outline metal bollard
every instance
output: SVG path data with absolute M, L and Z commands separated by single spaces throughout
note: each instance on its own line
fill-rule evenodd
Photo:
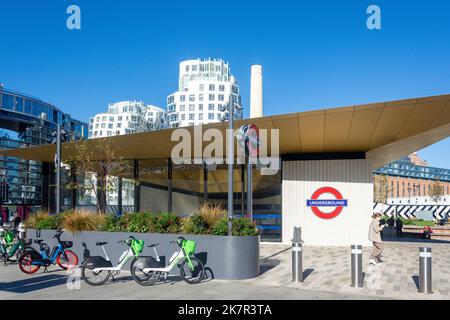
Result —
M 420 247 L 419 250 L 419 293 L 432 294 L 432 289 L 432 252 L 431 248 L 424 247 Z
M 302 257 L 302 247 L 301 232 L 301 228 L 294 227 L 294 236 L 292 240 L 292 281 L 295 282 L 303 282 L 304 278 L 303 279 Z
M 352 245 L 351 248 L 351 287 L 360 288 L 364 287 L 363 286 L 363 282 L 362 261 L 362 245 Z

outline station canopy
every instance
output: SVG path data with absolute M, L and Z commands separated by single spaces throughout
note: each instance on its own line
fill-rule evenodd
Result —
M 375 168 L 381 166 L 446 138 L 450 136 L 450 95 L 435 96 L 352 106 L 269 116 L 259 118 L 239 120 L 235 122 L 236 129 L 245 124 L 254 124 L 260 129 L 279 129 L 279 152 L 281 156 L 309 154 L 344 153 L 364 153 L 367 159 L 372 159 Z M 124 159 L 134 160 L 157 159 L 170 159 L 172 149 L 179 141 L 171 141 L 172 134 L 176 128 L 164 130 L 94 139 L 87 141 L 87 146 L 93 150 L 106 139 L 111 139 Z M 0 151 L 0 155 L 44 162 L 54 162 L 56 145 L 43 145 L 34 147 Z M 62 159 L 68 159 L 75 151 L 75 144 L 80 142 L 69 142 L 62 145 Z M 212 128 L 220 130 L 226 138 L 227 123 L 214 123 L 201 126 L 203 131 Z M 185 128 L 194 137 L 194 126 Z M 203 149 L 211 142 L 205 141 L 202 146 Z M 272 153 L 269 140 L 268 154 Z

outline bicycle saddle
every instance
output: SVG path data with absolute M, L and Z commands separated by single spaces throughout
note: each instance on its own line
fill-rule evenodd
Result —
M 97 242 L 96 245 L 99 246 L 105 245 L 109 243 L 107 242 Z
M 150 248 L 151 248 L 159 246 L 159 243 L 155 244 L 151 244 L 147 246 Z
M 43 243 L 45 241 L 42 239 L 36 239 L 35 238 L 34 243 L 39 244 Z

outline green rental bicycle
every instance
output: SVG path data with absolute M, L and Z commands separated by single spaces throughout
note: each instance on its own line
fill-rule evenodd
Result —
M 31 240 L 26 241 L 19 236 L 16 242 L 15 239 L 16 230 L 9 230 L 4 228 L 0 226 L 0 254 L 3 261 L 3 265 L 6 266 L 10 262 L 17 262 L 20 257 L 24 251 L 26 247 L 31 245 Z
M 134 280 L 139 284 L 143 286 L 148 286 L 156 283 L 162 274 L 166 278 L 172 270 L 178 265 L 179 267 L 181 278 L 186 282 L 190 284 L 198 284 L 204 277 L 204 266 L 202 262 L 194 256 L 196 245 L 196 241 L 188 240 L 182 237 L 178 237 L 176 241 L 172 241 L 171 244 L 177 244 L 181 250 L 175 252 L 171 257 L 167 266 L 163 265 L 155 248 L 160 244 L 154 244 L 147 246 L 154 249 L 156 257 L 141 257 L 133 261 L 131 268 L 131 273 Z
M 126 263 L 131 259 L 134 261 L 139 258 L 144 246 L 144 241 L 135 239 L 132 235 L 127 239 L 118 241 L 118 243 L 125 244 L 128 248 L 122 253 L 116 266 L 113 265 L 104 247 L 108 242 L 97 242 L 96 245 L 101 247 L 106 257 L 98 256 L 89 256 L 84 262 L 81 268 L 81 275 L 83 280 L 88 284 L 92 286 L 99 286 L 103 284 L 112 276 L 114 282 L 114 276 L 119 274 Z M 87 247 L 85 247 L 86 251 Z

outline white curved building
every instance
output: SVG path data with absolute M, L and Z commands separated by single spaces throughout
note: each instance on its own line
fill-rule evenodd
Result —
M 187 60 L 180 63 L 179 72 L 179 90 L 167 97 L 167 115 L 168 123 L 171 128 L 218 122 L 223 113 L 219 111 L 219 106 L 228 104 L 231 97 L 237 105 L 242 106 L 238 82 L 232 74 L 228 63 L 221 59 L 205 59 Z M 236 110 L 235 119 L 242 119 L 243 111 Z
M 111 136 L 128 134 L 162 129 L 166 127 L 166 120 L 165 111 L 159 107 L 151 105 L 147 105 L 141 101 L 134 100 L 132 101 L 125 101 L 109 104 L 108 111 L 105 113 L 98 114 L 90 119 L 89 138 L 97 138 Z

